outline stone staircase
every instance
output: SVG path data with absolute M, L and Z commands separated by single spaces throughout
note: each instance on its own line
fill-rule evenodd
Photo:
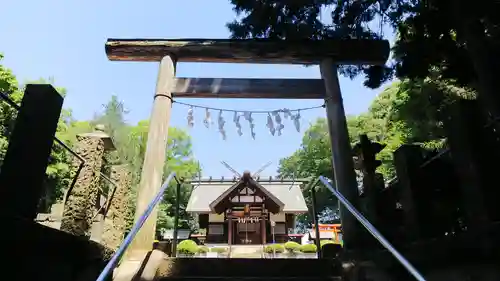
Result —
M 341 264 L 333 260 L 321 259 L 310 260 L 286 259 L 253 259 L 233 258 L 229 259 L 211 258 L 178 258 L 165 258 L 158 267 L 155 280 L 163 281 L 184 280 L 196 281 L 207 280 L 263 280 L 309 280 L 313 281 L 334 280 L 346 280 L 341 278 L 342 268 Z

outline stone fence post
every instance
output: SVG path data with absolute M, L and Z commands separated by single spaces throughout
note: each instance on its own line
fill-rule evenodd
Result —
M 103 158 L 106 151 L 114 150 L 115 148 L 111 139 L 104 131 L 103 126 L 98 125 L 92 133 L 81 134 L 77 136 L 76 153 L 85 159 L 85 164 L 82 169 L 72 190 L 68 190 L 69 194 L 65 204 L 61 225 L 61 230 L 65 231 L 78 236 L 89 236 L 94 217 L 98 209 L 100 193 L 100 173 L 103 163 Z M 77 168 L 80 163 L 80 160 L 75 157 L 73 163 Z
M 132 175 L 127 165 L 115 165 L 111 167 L 111 180 L 117 184 L 116 190 L 111 189 L 107 199 L 113 196 L 111 203 L 108 207 L 104 222 L 104 230 L 102 240 L 103 244 L 112 249 L 116 250 L 119 246 L 123 239 L 127 223 L 128 205 L 132 180 Z

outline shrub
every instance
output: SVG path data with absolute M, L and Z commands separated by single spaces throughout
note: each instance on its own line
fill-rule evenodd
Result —
M 291 253 L 297 250 L 300 246 L 300 244 L 296 242 L 292 241 L 289 241 L 284 244 L 284 248 L 289 252 Z
M 271 245 L 267 245 L 264 250 L 267 253 L 283 253 L 285 249 L 285 247 L 283 245 L 279 244 L 269 244 Z
M 210 249 L 210 252 L 222 253 L 226 253 L 228 250 L 227 248 L 223 247 L 214 247 Z
M 321 247 L 322 247 L 327 244 L 337 244 L 332 240 L 321 240 L 320 243 Z
M 204 254 L 208 252 L 209 252 L 209 248 L 205 246 L 199 246 L 198 249 L 198 253 Z
M 314 244 L 304 244 L 306 245 L 301 245 L 299 249 L 301 253 L 316 253 L 317 251 L 317 246 Z
M 198 246 L 195 241 L 189 240 L 184 240 L 180 242 L 177 247 L 177 252 L 182 254 L 191 255 L 195 255 L 198 251 Z

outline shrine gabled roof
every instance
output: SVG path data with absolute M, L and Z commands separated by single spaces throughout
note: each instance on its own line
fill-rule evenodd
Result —
M 259 183 L 250 177 L 245 180 L 242 179 L 228 189 L 218 197 L 212 202 L 211 202 L 209 206 L 212 211 L 219 213 L 220 207 L 224 208 L 223 205 L 224 205 L 223 201 L 232 193 L 243 187 L 251 186 L 259 190 L 269 199 L 265 201 L 266 206 L 270 211 L 275 212 L 279 212 L 283 211 L 284 203 L 278 198 Z M 266 205 L 270 203 L 272 205 Z
M 283 204 L 283 212 L 294 213 L 303 213 L 308 212 L 308 209 L 301 191 L 300 186 L 303 182 L 271 182 L 259 181 L 260 186 L 261 185 L 275 197 L 279 199 Z M 237 182 L 223 182 L 201 183 L 199 185 L 193 182 L 194 187 L 187 205 L 186 211 L 194 213 L 211 213 L 210 204 L 216 200 L 221 195 L 230 189 Z

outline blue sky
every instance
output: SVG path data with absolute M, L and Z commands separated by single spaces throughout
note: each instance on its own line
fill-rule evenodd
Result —
M 117 0 L 99 1 L 94 0 L 82 1 L 52 0 L 39 1 L 17 0 L 5 0 L 2 4 L 2 24 L 0 28 L 0 50 L 5 56 L 4 64 L 12 69 L 21 82 L 31 79 L 54 77 L 57 85 L 67 88 L 68 92 L 64 106 L 72 109 L 74 117 L 81 120 L 90 119 L 115 93 L 130 111 L 127 117 L 129 124 L 149 118 L 158 67 L 157 63 L 111 62 L 105 56 L 104 45 L 107 38 L 226 38 L 230 35 L 224 24 L 236 18 L 229 1 L 223 0 L 212 1 L 192 0 L 177 1 L 155 0 L 141 2 Z M 243 121 L 244 135 L 240 138 L 232 121 L 232 113 L 226 113 L 228 140 L 223 141 L 216 127 L 207 130 L 202 124 L 204 111 L 195 111 L 196 125 L 189 131 L 193 139 L 194 154 L 201 163 L 204 176 L 232 176 L 231 172 L 221 165 L 219 161 L 224 160 L 240 171 L 247 169 L 253 172 L 270 160 L 273 164 L 260 175 L 275 175 L 279 159 L 289 155 L 299 147 L 304 131 L 316 118 L 326 116 L 323 109 L 301 112 L 302 131 L 298 133 L 290 122 L 286 122 L 283 136 L 271 137 L 266 127 L 266 115 L 254 116 L 256 127 L 256 140 L 251 140 L 247 124 Z M 178 77 L 277 78 L 320 78 L 318 67 L 229 64 L 193 64 L 183 63 L 178 65 L 177 72 Z M 322 100 L 282 100 L 182 99 L 183 102 L 214 107 L 241 110 L 271 110 L 285 108 L 293 109 L 321 105 Z M 340 78 L 346 112 L 351 115 L 365 111 L 373 99 L 381 90 L 371 90 L 363 87 L 361 79 Z M 171 125 L 187 129 L 187 108 L 177 104 L 173 108 Z M 212 116 L 216 119 L 217 113 L 213 111 Z

